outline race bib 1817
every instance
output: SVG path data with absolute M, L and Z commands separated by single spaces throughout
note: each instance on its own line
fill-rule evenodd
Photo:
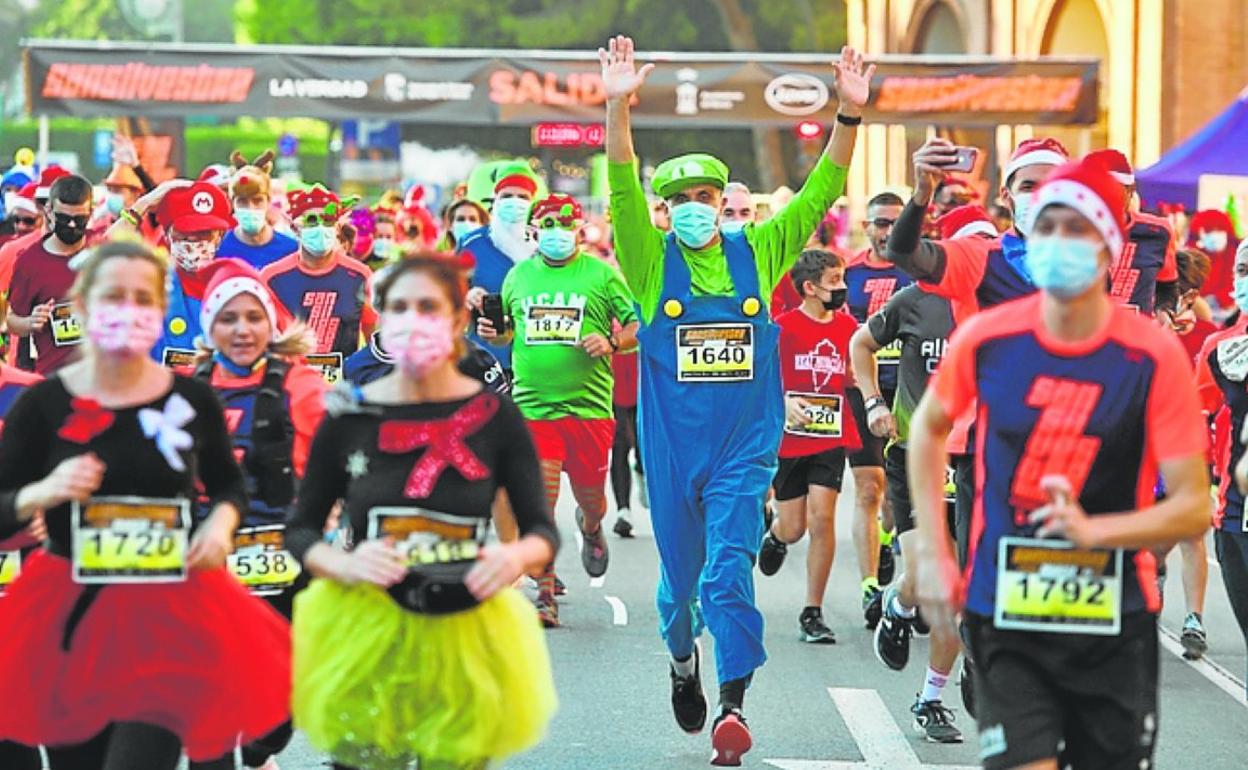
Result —
M 58 347 L 74 346 L 82 343 L 82 327 L 78 317 L 74 314 L 72 302 L 63 302 L 53 306 L 51 316 L 48 322 L 51 329 L 54 345 Z
M 576 346 L 580 340 L 584 313 L 584 308 L 540 305 L 528 306 L 525 317 L 525 342 L 529 345 L 555 345 Z

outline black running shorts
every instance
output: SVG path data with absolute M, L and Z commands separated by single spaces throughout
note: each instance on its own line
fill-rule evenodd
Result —
M 887 440 L 873 435 L 869 428 L 865 410 L 864 401 L 861 391 L 856 387 L 846 389 L 846 394 L 862 445 L 861 449 L 848 456 L 850 468 L 865 467 L 884 467 L 884 448 Z M 891 390 L 881 393 L 886 402 L 891 406 L 894 394 Z
M 816 485 L 840 491 L 845 467 L 845 450 L 841 447 L 812 455 L 790 458 L 780 458 L 778 469 L 773 482 L 777 501 L 785 501 L 799 498 L 807 495 L 810 486 Z

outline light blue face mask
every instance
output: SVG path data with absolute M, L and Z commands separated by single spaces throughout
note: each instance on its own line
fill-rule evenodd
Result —
M 305 251 L 314 256 L 322 256 L 329 252 L 335 240 L 334 228 L 321 226 L 304 227 L 300 234 L 300 244 Z
M 235 209 L 234 215 L 240 226 L 244 232 L 250 235 L 258 234 L 263 228 L 266 222 L 265 212 L 260 209 L 240 207 Z
M 470 233 L 479 228 L 478 224 L 466 221 L 454 221 L 451 226 L 452 234 L 456 243 L 460 243 Z
M 1236 276 L 1233 281 L 1232 297 L 1236 306 L 1241 312 L 1248 313 L 1248 276 Z
M 1012 196 L 1013 204 L 1013 221 L 1015 229 L 1025 238 L 1029 236 L 1033 224 L 1029 219 L 1029 213 L 1034 203 L 1035 195 L 1031 192 L 1017 194 Z
M 105 199 L 105 205 L 109 213 L 114 216 L 118 216 L 124 207 L 124 201 L 122 195 L 118 193 L 108 193 Z
M 690 248 L 700 249 L 709 244 L 716 234 L 718 225 L 718 210 L 708 204 L 692 201 L 677 205 L 671 209 L 672 228 L 680 241 Z
M 720 226 L 721 233 L 730 234 L 741 232 L 746 224 L 746 220 L 725 220 Z
M 492 209 L 492 215 L 504 224 L 515 225 L 526 223 L 531 203 L 523 198 L 510 197 L 495 200 Z
M 373 242 L 372 251 L 373 256 L 379 258 L 389 258 L 394 244 L 392 239 L 384 238 L 375 238 Z
M 560 227 L 542 228 L 538 235 L 538 250 L 543 256 L 552 261 L 561 262 L 566 261 L 574 255 L 576 250 L 576 231 L 564 229 Z
M 1080 238 L 1068 238 L 1061 236 L 1044 236 L 1027 240 L 1025 263 L 1035 285 L 1061 299 L 1069 299 L 1081 294 L 1094 284 L 1100 272 L 1098 262 L 1099 248 L 1096 243 Z

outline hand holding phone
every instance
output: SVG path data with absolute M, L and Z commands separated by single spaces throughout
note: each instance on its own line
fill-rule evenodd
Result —
M 482 298 L 482 305 L 481 316 L 490 322 L 499 336 L 506 334 L 506 326 L 502 299 L 500 294 L 493 293 L 487 294 Z
M 969 172 L 973 170 L 978 156 L 978 148 L 959 146 L 954 148 L 955 160 L 951 163 L 944 165 L 944 170 L 950 172 Z

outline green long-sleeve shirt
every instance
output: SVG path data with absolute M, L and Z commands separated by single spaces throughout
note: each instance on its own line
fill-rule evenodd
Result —
M 764 223 L 746 225 L 743 233 L 755 252 L 762 301 L 766 307 L 776 286 L 783 279 L 819 223 L 844 189 L 848 168 L 834 163 L 824 155 L 794 198 L 780 212 Z M 634 163 L 609 163 L 610 206 L 617 258 L 624 276 L 639 304 L 645 322 L 650 323 L 657 309 L 662 289 L 665 252 L 664 233 L 652 225 L 648 206 Z M 692 289 L 696 296 L 732 296 L 734 289 L 721 243 L 717 242 L 699 251 L 679 245 L 690 268 Z

